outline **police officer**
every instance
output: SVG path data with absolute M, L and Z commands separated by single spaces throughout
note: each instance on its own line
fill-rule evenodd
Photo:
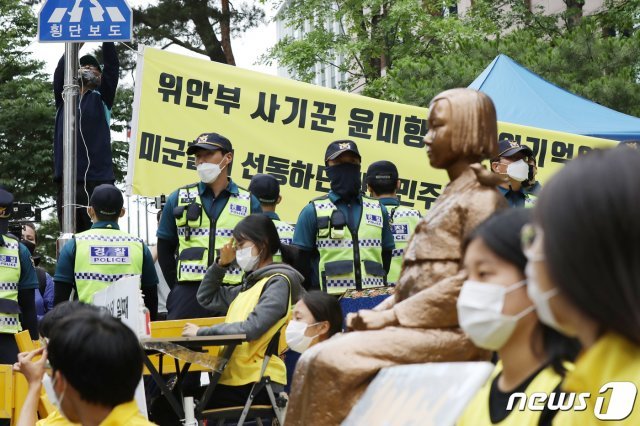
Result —
M 200 182 L 181 187 L 168 197 L 157 232 L 158 240 L 158 258 L 164 277 L 172 289 L 167 300 L 167 319 L 173 319 L 207 317 L 218 314 L 201 307 L 196 298 L 197 289 L 206 271 L 219 254 L 220 249 L 231 239 L 232 231 L 241 220 L 252 213 L 261 213 L 260 202 L 246 190 L 236 185 L 230 177 L 229 169 L 233 160 L 233 150 L 231 142 L 225 137 L 217 133 L 203 133 L 187 149 L 187 155 L 194 155 Z M 223 282 L 228 285 L 241 284 L 243 271 L 234 263 L 228 270 Z
M 291 245 L 294 233 L 294 227 L 281 220 L 276 212 L 276 206 L 281 203 L 282 198 L 280 194 L 280 184 L 274 176 L 267 174 L 256 174 L 251 180 L 249 187 L 249 191 L 259 200 L 263 213 L 272 220 L 276 228 L 280 240 L 282 244 Z M 273 258 L 273 263 L 282 262 L 282 256 L 279 251 Z
M 38 281 L 29 250 L 13 236 L 8 234 L 8 223 L 12 209 L 13 195 L 4 188 L 0 188 L 0 364 L 12 364 L 17 361 L 18 350 L 14 335 L 24 329 L 28 329 L 33 340 L 38 339 L 35 303 L 35 292 L 38 288 Z
M 393 235 L 389 226 L 387 209 L 378 201 L 361 195 L 361 158 L 356 144 L 350 140 L 337 140 L 328 145 L 325 155 L 326 172 L 330 182 L 331 190 L 328 195 L 314 199 L 300 212 L 292 243 L 301 250 L 301 256 L 309 259 L 299 263 L 312 266 L 310 271 L 301 271 L 305 277 L 311 277 L 310 288 L 320 288 L 330 294 L 339 295 L 350 289 L 366 289 L 385 285 L 394 246 Z
M 93 223 L 90 230 L 79 233 L 63 247 L 59 257 L 54 278 L 55 286 L 54 305 L 69 300 L 72 289 L 76 290 L 78 300 L 91 304 L 95 293 L 105 288 L 122 277 L 141 274 L 141 287 L 145 304 L 150 312 L 151 320 L 155 319 L 157 312 L 157 289 L 158 279 L 151 254 L 145 243 L 140 239 L 120 230 L 117 222 L 124 214 L 122 193 L 113 184 L 103 184 L 96 187 L 91 195 L 88 213 Z
M 392 162 L 386 161 L 379 161 L 371 164 L 368 169 L 366 175 L 366 181 L 368 190 L 372 198 L 378 199 L 387 209 L 389 213 L 389 221 L 394 238 L 395 244 L 390 268 L 387 278 L 388 285 L 395 285 L 400 275 L 404 250 L 408 243 L 410 235 L 412 234 L 420 219 L 421 215 L 419 211 L 405 206 L 401 206 L 397 195 L 397 191 L 400 187 L 400 182 L 397 168 Z
M 530 182 L 531 175 L 535 173 L 535 166 L 532 160 L 534 158 L 532 150 L 528 147 L 507 139 L 499 140 L 498 147 L 498 156 L 491 161 L 491 168 L 494 173 L 506 176 L 506 181 L 498 186 L 498 190 L 504 195 L 510 207 L 533 207 L 538 197 L 531 191 L 526 189 L 524 185 Z

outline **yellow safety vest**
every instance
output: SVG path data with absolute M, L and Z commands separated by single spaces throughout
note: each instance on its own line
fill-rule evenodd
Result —
M 394 237 L 395 248 L 393 251 L 390 270 L 387 276 L 387 281 L 388 285 L 395 285 L 400 276 L 404 251 L 407 246 L 410 237 L 417 225 L 421 217 L 420 212 L 414 209 L 402 206 L 388 206 L 389 212 L 389 221 Z
M 74 273 L 74 277 L 78 294 L 78 298 L 81 302 L 92 303 L 94 294 L 108 287 L 116 281 L 123 277 L 142 274 L 142 270 L 144 255 L 144 244 L 142 240 L 123 231 L 111 228 L 96 228 L 75 235 L 76 247 Z
M 351 289 L 362 289 L 380 287 L 386 285 L 386 274 L 383 267 L 382 257 L 383 212 L 380 201 L 366 197 L 362 197 L 362 214 L 356 235 L 352 235 L 346 223 L 346 219 L 342 213 L 329 198 L 326 196 L 312 201 L 316 212 L 318 233 L 316 243 L 320 256 L 319 265 L 320 287 L 330 294 L 341 294 Z
M 272 220 L 277 230 L 281 244 L 291 245 L 292 243 L 295 228 L 291 225 L 287 223 L 280 220 Z M 273 262 L 278 263 L 282 262 L 282 256 L 279 250 L 273 257 Z
M 241 291 L 231 304 L 225 318 L 225 323 L 232 323 L 245 321 L 257 305 L 266 283 L 275 276 L 283 276 L 289 284 L 289 300 L 287 304 L 287 313 L 279 320 L 265 333 L 256 340 L 242 343 L 236 347 L 220 379 L 221 384 L 232 386 L 239 386 L 259 381 L 261 369 L 263 364 L 267 347 L 278 331 L 282 329 L 289 319 L 291 308 L 291 284 L 287 276 L 277 273 L 259 280 L 252 287 Z M 264 375 L 269 376 L 274 383 L 287 384 L 285 363 L 277 356 L 271 356 Z
M 201 281 L 208 267 L 214 262 L 222 247 L 231 240 L 233 228 L 244 218 L 251 214 L 251 194 L 238 186 L 239 194 L 230 194 L 228 201 L 217 220 L 213 223 L 207 214 L 198 191 L 198 184 L 193 184 L 179 189 L 176 223 L 178 229 L 179 249 L 177 271 L 178 281 Z M 223 281 L 224 284 L 238 284 L 242 282 L 243 271 L 234 262 L 228 269 Z M 214 250 L 210 251 L 211 246 Z
M 5 333 L 16 334 L 22 330 L 21 324 L 19 318 L 20 308 L 18 302 L 18 285 L 21 273 L 21 268 L 19 252 L 19 245 L 18 241 L 7 235 L 2 235 L 0 238 L 4 240 L 4 245 L 0 247 L 0 333 Z
M 491 386 L 494 379 L 502 370 L 502 366 L 499 362 L 491 376 L 491 377 L 474 397 L 465 410 L 457 422 L 457 426 L 477 426 L 492 425 L 489 410 L 489 398 Z M 554 391 L 563 378 L 555 372 L 551 366 L 547 366 L 536 375 L 524 392 L 529 397 L 534 393 L 541 392 L 547 395 Z M 533 411 L 526 408 L 522 411 L 518 410 L 522 398 L 515 398 L 512 412 L 502 421 L 496 424 L 502 426 L 538 425 L 539 419 L 542 411 Z

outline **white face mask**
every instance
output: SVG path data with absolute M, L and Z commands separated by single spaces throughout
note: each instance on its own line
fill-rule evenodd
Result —
M 302 353 L 309 348 L 313 339 L 319 335 L 311 336 L 306 336 L 305 334 L 308 327 L 315 325 L 319 323 L 309 324 L 301 321 L 293 320 L 289 322 L 285 332 L 286 341 L 289 348 L 297 352 Z
M 468 280 L 463 285 L 457 303 L 458 319 L 462 329 L 478 347 L 494 351 L 503 347 L 513 333 L 518 321 L 536 308 L 532 305 L 514 316 L 502 315 L 506 293 L 507 294 L 523 286 L 526 281 L 520 281 L 508 287 L 496 284 L 484 283 Z
M 541 322 L 563 334 L 574 338 L 576 334 L 559 324 L 553 313 L 549 302 L 552 297 L 556 296 L 559 292 L 559 288 L 554 288 L 545 292 L 543 292 L 540 288 L 532 259 L 528 259 L 525 272 L 529 284 L 527 288 L 528 295 L 536 308 L 537 314 Z
M 197 166 L 197 171 L 202 182 L 208 184 L 214 182 L 219 176 L 222 171 L 227 165 L 221 168 L 219 162 L 218 164 L 206 163 L 202 163 Z
M 249 272 L 253 271 L 257 265 L 259 261 L 259 255 L 252 255 L 252 251 L 253 245 L 240 249 L 236 250 L 236 261 L 238 264 L 244 271 Z
M 514 180 L 521 182 L 527 180 L 529 175 L 529 165 L 522 159 L 519 160 L 512 163 L 507 166 L 507 175 Z
M 65 391 L 63 391 L 59 399 L 54 389 L 55 381 L 54 379 L 53 382 L 48 374 L 44 374 L 42 381 L 44 388 L 48 398 L 52 405 L 54 405 L 59 412 L 65 417 L 62 407 L 62 403 L 64 396 Z

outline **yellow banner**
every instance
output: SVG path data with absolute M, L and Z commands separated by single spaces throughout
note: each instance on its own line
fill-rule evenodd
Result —
M 229 138 L 235 148 L 231 176 L 238 185 L 246 188 L 255 173 L 270 173 L 280 181 L 283 200 L 277 210 L 283 220 L 295 222 L 300 211 L 308 201 L 329 191 L 329 183 L 324 170 L 324 155 L 327 145 L 333 140 L 350 139 L 356 141 L 363 159 L 363 175 L 370 163 L 381 160 L 391 160 L 398 167 L 402 183 L 399 193 L 403 204 L 425 211 L 429 209 L 447 182 L 446 173 L 430 168 L 422 140 L 427 131 L 427 109 L 379 100 L 246 70 L 235 67 L 145 47 L 138 61 L 138 74 L 134 104 L 133 127 L 129 159 L 128 192 L 146 196 L 168 194 L 183 185 L 198 181 L 193 158 L 186 155 L 186 149 L 201 132 L 217 132 Z M 617 142 L 499 122 L 499 137 L 510 137 L 533 148 L 539 167 L 538 177 L 542 183 L 565 162 L 591 149 L 614 146 Z

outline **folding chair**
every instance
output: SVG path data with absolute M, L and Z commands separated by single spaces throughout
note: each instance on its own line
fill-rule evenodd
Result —
M 207 410 L 203 410 L 202 415 L 202 419 L 213 420 L 218 420 L 217 425 L 220 426 L 224 425 L 225 420 L 232 420 L 237 419 L 237 425 L 242 426 L 247 419 L 254 419 L 259 426 L 263 424 L 261 418 L 273 419 L 277 419 L 279 425 L 283 425 L 287 398 L 280 395 L 275 395 L 270 377 L 265 375 L 266 368 L 272 356 L 279 356 L 279 348 L 281 329 L 274 335 L 266 349 L 265 356 L 261 369 L 259 381 L 253 384 L 250 394 L 244 406 L 237 406 L 220 408 Z M 265 388 L 270 400 L 271 405 L 253 405 L 254 398 Z

